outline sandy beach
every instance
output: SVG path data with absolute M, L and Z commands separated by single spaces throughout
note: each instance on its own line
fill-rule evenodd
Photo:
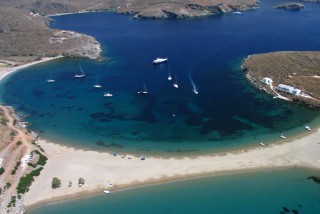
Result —
M 32 62 L 13 67 L 9 66 L 0 67 L 0 81 L 4 79 L 7 76 L 12 73 L 17 71 L 31 66 L 34 65 L 38 64 L 52 60 L 64 57 L 62 56 L 59 56 L 55 57 L 46 57 L 41 59 L 37 61 Z
M 145 184 L 155 183 L 191 177 L 252 170 L 261 170 L 292 167 L 304 167 L 320 169 L 320 129 L 312 131 L 309 135 L 287 140 L 285 143 L 266 146 L 258 146 L 255 148 L 220 154 L 195 157 L 173 158 L 168 159 L 152 157 L 146 157 L 146 160 L 140 160 L 140 157 L 132 156 L 127 154 L 124 158 L 122 154 L 115 156 L 108 153 L 102 153 L 95 151 L 76 150 L 76 149 L 40 140 L 38 142 L 47 153 L 49 160 L 41 174 L 32 185 L 29 192 L 25 196 L 25 205 L 29 207 L 53 201 L 82 196 L 99 192 L 100 194 L 104 190 L 114 190 Z M 62 184 L 60 188 L 56 189 L 51 189 L 51 182 L 53 177 L 58 177 Z M 85 178 L 86 184 L 79 188 L 77 184 L 80 177 Z M 72 183 L 72 187 L 67 187 L 70 180 Z

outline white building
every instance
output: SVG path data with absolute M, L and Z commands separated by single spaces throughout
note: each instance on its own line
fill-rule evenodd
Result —
M 262 79 L 261 82 L 263 82 L 263 83 L 268 85 L 272 85 L 273 82 L 271 78 L 266 77 Z
M 301 94 L 301 90 L 299 89 L 294 88 L 294 87 L 282 84 L 279 84 L 277 88 L 277 90 L 289 93 L 296 95 L 300 95 Z

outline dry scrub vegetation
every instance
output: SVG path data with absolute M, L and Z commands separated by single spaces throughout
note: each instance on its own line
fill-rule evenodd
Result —
M 303 51 L 295 52 L 283 52 L 275 52 L 271 53 L 259 54 L 251 56 L 246 60 L 242 66 L 243 70 L 245 70 L 251 82 L 259 87 L 258 85 L 261 85 L 260 80 L 265 77 L 269 77 L 274 81 L 273 85 L 276 86 L 281 83 L 295 87 L 301 89 L 305 93 L 306 93 L 317 99 L 310 101 L 317 105 L 320 105 L 319 101 L 320 99 L 320 52 Z M 294 101 L 301 102 L 305 102 L 300 99 Z M 298 97 L 294 97 L 295 100 Z

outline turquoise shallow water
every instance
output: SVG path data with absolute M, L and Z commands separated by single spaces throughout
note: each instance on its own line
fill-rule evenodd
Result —
M 257 144 L 261 141 L 265 143 L 279 138 L 280 133 L 289 136 L 305 131 L 303 127 L 308 123 L 312 128 L 318 123 L 319 113 L 305 108 L 280 101 L 256 90 L 248 84 L 239 68 L 242 59 L 250 54 L 281 50 L 320 50 L 320 28 L 313 27 L 318 25 L 320 5 L 306 3 L 305 9 L 299 12 L 276 10 L 271 7 L 276 1 L 262 2 L 260 10 L 246 12 L 243 16 L 228 15 L 187 20 L 135 20 L 129 16 L 106 13 L 79 14 L 56 17 L 51 27 L 78 31 L 94 36 L 101 42 L 105 54 L 112 61 L 100 62 L 83 59 L 62 59 L 28 68 L 11 76 L 1 87 L 2 101 L 7 104 L 12 105 L 21 113 L 27 116 L 26 120 L 30 122 L 30 128 L 41 132 L 44 138 L 77 146 L 99 150 L 112 150 L 136 152 L 149 152 L 174 154 L 218 151 Z M 169 66 L 173 77 L 178 79 L 179 89 L 175 90 L 167 79 Z M 169 57 L 169 63 L 157 66 L 152 66 L 152 60 L 157 57 Z M 78 63 L 82 66 L 87 76 L 81 80 L 73 78 L 74 74 L 79 71 Z M 142 90 L 144 82 L 149 90 L 149 96 L 139 96 L 136 92 Z M 48 85 L 45 81 L 49 76 L 49 71 L 57 82 Z M 190 77 L 196 85 L 199 91 L 198 96 L 193 93 Z M 93 89 L 97 78 L 104 88 L 100 90 Z M 107 98 L 102 96 L 105 91 L 113 93 L 113 98 Z
M 69 201 L 47 205 L 32 210 L 28 213 L 34 214 L 47 213 L 47 214 L 56 213 L 76 213 L 80 214 L 89 213 L 119 213 L 134 214 L 138 213 L 142 214 L 146 213 L 161 214 L 212 213 L 264 213 L 268 214 L 273 213 L 281 213 L 284 206 L 291 210 L 296 210 L 300 213 L 318 213 L 320 208 L 320 186 L 310 180 L 306 180 L 306 177 L 313 175 L 319 175 L 319 172 L 302 169 L 289 169 L 291 170 L 270 171 L 241 174 L 227 175 L 174 182 L 151 186 L 140 187 L 124 191 L 115 192 L 109 195 L 102 195 L 80 199 L 76 201 Z

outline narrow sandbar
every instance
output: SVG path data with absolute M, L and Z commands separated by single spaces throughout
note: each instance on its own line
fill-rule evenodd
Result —
M 252 170 L 260 170 L 293 167 L 305 167 L 309 168 L 320 169 L 320 129 L 316 129 L 307 136 L 298 137 L 281 144 L 275 144 L 267 146 L 262 146 L 243 151 L 242 150 L 223 154 L 215 154 L 195 157 L 173 158 L 146 157 L 146 160 L 140 160 L 140 157 L 130 155 L 126 154 L 124 158 L 120 155 L 114 156 L 108 153 L 102 153 L 95 151 L 85 151 L 40 140 L 38 142 L 48 155 L 49 160 L 41 174 L 32 185 L 29 192 L 25 196 L 25 206 L 32 206 L 51 201 L 60 200 L 64 198 L 71 198 L 90 194 L 108 189 L 116 189 L 145 184 L 181 179 L 191 177 Z M 60 188 L 54 189 L 51 188 L 51 182 L 53 177 L 58 177 L 62 184 Z M 85 179 L 86 185 L 78 187 L 77 183 L 80 176 Z M 68 187 L 69 180 L 73 183 L 72 187 Z

